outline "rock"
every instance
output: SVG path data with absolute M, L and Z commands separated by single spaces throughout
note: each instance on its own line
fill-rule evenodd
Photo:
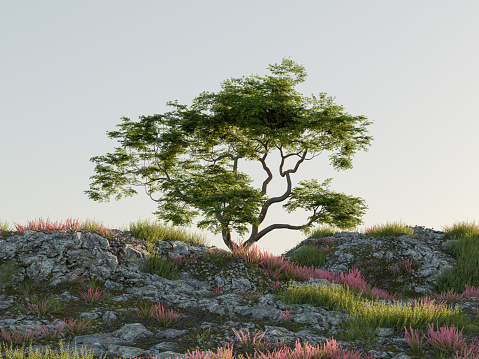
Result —
M 48 233 L 28 230 L 24 235 L 0 237 L 0 265 L 12 261 L 18 268 L 12 280 L 30 279 L 36 283 L 45 283 L 49 285 L 48 293 L 59 302 L 70 306 L 71 315 L 77 319 L 91 320 L 91 334 L 62 332 L 52 343 L 64 342 L 63 348 L 72 352 L 76 341 L 78 355 L 81 347 L 92 351 L 95 357 L 102 355 L 131 357 L 154 356 L 161 358 L 185 357 L 186 350 L 208 352 L 233 341 L 238 354 L 245 350 L 238 342 L 234 329 L 240 334 L 263 335 L 264 342 L 281 343 L 294 350 L 296 342 L 322 346 L 332 336 L 337 334 L 339 325 L 353 318 L 345 312 L 309 305 L 289 305 L 282 302 L 271 287 L 276 283 L 264 270 L 239 258 L 218 256 L 211 259 L 209 253 L 226 254 L 225 250 L 181 241 L 158 241 L 154 248 L 158 256 L 178 260 L 179 278 L 171 280 L 146 272 L 145 261 L 148 255 L 146 242 L 115 229 L 116 238 L 108 238 L 84 231 Z M 455 259 L 445 252 L 439 239 L 418 232 L 414 235 L 367 240 L 364 236 L 351 233 L 338 233 L 333 236 L 339 240 L 334 253 L 329 254 L 324 267 L 339 272 L 358 262 L 368 249 L 376 260 L 411 259 L 415 283 L 401 283 L 408 290 L 422 294 L 433 285 L 438 270 L 455 264 Z M 7 331 L 21 328 L 35 330 L 41 326 L 53 330 L 67 323 L 67 319 L 54 313 L 40 315 L 26 310 L 20 304 L 28 299 L 4 287 L 0 287 L 0 327 Z M 351 341 L 336 340 L 342 347 L 352 350 L 356 347 L 380 358 L 409 358 L 403 353 L 411 349 L 404 338 L 404 331 L 395 334 L 391 328 L 378 328 L 378 345 Z M 105 296 L 98 303 L 87 303 L 70 279 L 75 276 L 96 280 L 104 293 L 111 294 L 108 301 Z M 175 319 L 165 327 L 155 320 L 137 316 L 146 306 L 171 313 Z M 323 279 L 309 278 L 308 285 L 340 286 Z M 38 338 L 31 348 L 45 352 L 47 338 Z M 286 259 L 305 244 L 318 243 L 315 239 L 309 238 L 282 257 Z M 459 310 L 479 303 L 479 298 L 457 305 Z M 259 292 L 257 299 L 244 295 Z M 289 281 L 290 284 L 306 284 L 298 281 Z M 0 343 L 9 343 L 0 336 Z M 378 348 L 390 348 L 386 353 Z M 283 320 L 289 314 L 291 321 Z M 424 348 L 433 349 L 429 343 Z
M 436 283 L 436 276 L 443 271 L 451 268 L 457 263 L 457 259 L 449 254 L 446 249 L 448 241 L 443 241 L 444 233 L 431 230 L 425 230 L 421 227 L 413 227 L 414 235 L 405 235 L 384 237 L 377 239 L 373 237 L 369 238 L 364 234 L 343 232 L 334 234 L 330 239 L 320 239 L 308 238 L 281 256 L 285 259 L 290 259 L 292 254 L 304 245 L 314 245 L 322 248 L 329 243 L 333 250 L 327 257 L 322 269 L 339 274 L 355 267 L 361 270 L 361 273 L 367 282 L 374 279 L 374 285 L 394 295 L 399 289 L 410 298 L 429 295 Z M 398 273 L 394 281 L 391 281 L 389 276 L 382 276 L 385 271 L 394 271 Z M 413 277 L 412 282 L 410 276 L 403 276 L 399 273 L 405 273 L 409 267 Z M 386 279 L 381 281 L 381 277 Z

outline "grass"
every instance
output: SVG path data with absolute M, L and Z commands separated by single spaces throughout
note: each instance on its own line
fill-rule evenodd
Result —
M 270 288 L 264 288 L 288 304 L 310 304 L 348 313 L 353 317 L 348 323 L 344 323 L 336 339 L 357 341 L 370 344 L 376 341 L 377 327 L 391 328 L 397 333 L 403 333 L 410 349 L 406 354 L 413 358 L 425 358 L 424 338 L 434 347 L 434 353 L 428 354 L 427 358 L 448 358 L 457 353 L 466 358 L 479 358 L 479 343 L 466 343 L 464 334 L 476 339 L 479 332 L 479 308 L 474 308 L 466 313 L 447 307 L 446 303 L 454 304 L 469 297 L 479 296 L 479 227 L 463 222 L 444 229 L 445 239 L 457 240 L 448 245 L 447 250 L 458 259 L 457 265 L 450 270 L 442 272 L 432 295 L 445 303 L 437 304 L 429 297 L 411 299 L 404 297 L 396 298 L 391 294 L 371 286 L 359 277 L 360 272 L 352 272 L 342 277 L 319 270 L 328 253 L 334 250 L 335 244 L 328 239 L 338 230 L 331 228 L 317 228 L 308 236 L 319 239 L 318 245 L 305 246 L 288 261 L 257 250 L 256 245 L 247 251 L 240 248 L 228 254 L 211 254 L 192 264 L 198 258 L 162 258 L 152 253 L 152 246 L 157 241 L 179 240 L 208 245 L 204 238 L 145 221 L 139 221 L 122 230 L 147 241 L 149 255 L 144 264 L 145 272 L 162 276 L 175 281 L 180 270 L 186 265 L 200 265 L 203 261 L 227 267 L 231 260 L 241 260 L 251 268 L 259 269 L 274 281 Z M 10 343 L 10 347 L 6 346 L 7 358 L 26 358 L 19 348 L 36 341 L 58 343 L 58 336 L 71 336 L 75 334 L 95 333 L 94 328 L 88 326 L 101 322 L 97 320 L 84 321 L 84 312 L 101 305 L 114 306 L 135 312 L 124 316 L 116 325 L 120 327 L 127 321 L 167 327 L 173 324 L 180 325 L 181 312 L 168 309 L 159 302 L 155 305 L 112 302 L 112 295 L 121 295 L 120 291 L 107 290 L 93 280 L 86 281 L 77 277 L 54 288 L 47 288 L 47 284 L 36 284 L 26 279 L 19 284 L 12 280 L 16 267 L 11 263 L 0 263 L 0 284 L 10 296 L 23 293 L 26 311 L 37 314 L 42 318 L 54 319 L 65 313 L 78 314 L 77 319 L 65 320 L 66 325 L 55 332 L 50 331 L 44 326 L 33 332 L 26 330 L 22 333 L 1 329 L 0 350 L 4 350 L 2 341 Z M 261 350 L 271 358 L 301 358 L 310 350 L 317 358 L 330 359 L 360 358 L 359 353 L 354 354 L 338 348 L 333 338 L 321 347 L 278 345 L 263 342 L 258 332 L 253 340 L 245 333 L 233 330 L 242 348 L 234 350 L 227 344 L 217 349 L 216 355 L 225 358 L 253 356 L 256 349 Z M 17 231 L 9 231 L 8 224 L 0 222 L 0 239 L 30 230 L 51 232 L 80 230 L 99 233 L 107 237 L 112 235 L 108 229 L 94 221 L 67 220 L 65 224 L 46 222 L 40 219 L 25 226 L 16 225 Z M 395 237 L 405 234 L 413 234 L 411 229 L 397 223 L 368 227 L 364 232 L 372 240 L 378 237 Z M 406 279 L 411 270 L 410 263 L 402 262 L 395 266 L 390 266 L 389 271 L 379 268 L 387 280 L 392 281 L 401 276 Z M 184 322 L 187 328 L 196 327 L 205 321 L 221 323 L 221 318 L 217 318 L 205 311 L 198 315 L 184 308 L 180 311 L 191 316 L 190 322 Z M 190 339 L 191 348 L 213 349 L 210 330 L 192 335 Z M 343 286 L 339 287 L 286 285 L 289 280 L 306 281 L 310 278 L 323 278 Z M 51 293 L 60 294 L 67 290 L 74 294 L 76 290 L 83 303 L 59 303 Z M 411 306 L 391 305 L 371 306 L 369 301 L 392 299 L 410 299 Z M 68 352 L 64 351 L 60 339 L 61 354 L 32 352 L 27 358 L 68 358 Z M 294 323 L 288 323 L 289 315 L 288 311 L 281 314 L 284 328 L 295 329 Z M 263 293 L 242 293 L 247 300 L 254 301 Z M 92 354 L 82 351 L 80 358 L 92 358 Z M 223 288 L 219 287 L 212 291 L 218 295 Z M 44 296 L 31 294 L 32 288 Z M 401 265 L 406 269 L 404 274 L 399 271 Z M 103 331 L 114 328 L 103 325 Z

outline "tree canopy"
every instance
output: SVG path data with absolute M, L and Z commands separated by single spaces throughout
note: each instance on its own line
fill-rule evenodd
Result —
M 123 116 L 119 131 L 106 132 L 109 137 L 120 139 L 122 147 L 115 148 L 115 153 L 91 158 L 96 164 L 94 180 L 86 194 L 95 201 L 108 201 L 111 195 L 116 194 L 116 199 L 138 193 L 130 186 L 144 186 L 151 199 L 159 203 L 157 212 L 152 213 L 167 224 L 170 220 L 174 226 L 191 225 L 192 219 L 202 213 L 206 219 L 197 223 L 198 228 L 206 228 L 216 234 L 221 233 L 225 244 L 232 250 L 236 247 L 231 238 L 231 231 L 236 230 L 241 236 L 247 232 L 247 224 L 252 225 L 250 236 L 241 246 L 248 248 L 273 229 L 284 228 L 308 232 L 315 223 L 332 224 L 342 229 L 351 228 L 363 223 L 360 219 L 367 208 L 362 199 L 331 191 L 327 188 L 332 179 L 328 178 L 320 185 L 316 179 L 301 182 L 293 189 L 290 175 L 298 170 L 300 164 L 313 158 L 324 150 L 334 152 L 329 158 L 336 171 L 352 168 L 351 156 L 359 149 L 366 150 L 372 138 L 366 135 L 367 117 L 349 115 L 325 93 L 305 98 L 293 88 L 306 79 L 305 68 L 284 57 L 281 63 L 267 66 L 272 75 L 263 77 L 257 75 L 224 81 L 218 93 L 204 92 L 194 99 L 191 106 L 182 105 L 175 101 L 166 104 L 174 109 L 161 115 L 141 116 L 137 123 Z M 300 225 L 274 224 L 258 230 L 272 204 L 282 202 L 290 197 L 284 207 L 288 213 L 300 208 L 313 212 L 306 223 Z M 267 186 L 274 176 L 266 164 L 267 155 L 276 149 L 281 153 L 280 176 L 286 177 L 287 188 L 281 196 L 269 198 L 266 194 Z M 260 161 L 266 174 L 261 190 L 250 187 L 251 178 L 238 170 L 238 159 Z M 285 159 L 292 156 L 300 157 L 293 169 L 283 170 Z M 151 196 L 155 192 L 165 192 L 165 197 L 156 199 Z M 233 161 L 231 170 L 225 167 L 229 162 Z M 320 152 L 306 159 L 308 152 L 314 153 Z M 180 159 L 180 155 L 188 155 L 188 159 Z M 208 163 L 202 166 L 200 159 Z

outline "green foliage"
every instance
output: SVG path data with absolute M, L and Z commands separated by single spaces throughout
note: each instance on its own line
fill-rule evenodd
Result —
M 136 222 L 131 222 L 126 230 L 129 233 L 134 237 L 143 239 L 147 241 L 148 245 L 154 245 L 155 242 L 160 241 L 189 241 L 198 244 L 210 245 L 204 236 L 200 236 L 196 234 L 190 234 L 184 229 L 181 230 L 165 226 L 153 221 L 145 220 L 139 220 Z
M 290 259 L 292 263 L 296 263 L 302 266 L 320 268 L 325 261 L 327 254 L 328 253 L 323 251 L 315 245 L 306 245 L 301 247 L 295 252 L 293 254 Z
M 306 158 L 308 152 L 331 151 L 330 162 L 337 171 L 352 168 L 351 157 L 357 150 L 366 149 L 373 137 L 365 136 L 366 126 L 372 124 L 363 116 L 351 116 L 324 93 L 308 98 L 297 92 L 293 87 L 306 80 L 305 68 L 289 59 L 283 59 L 281 63 L 269 66 L 272 76 L 253 76 L 227 80 L 222 83 L 222 90 L 217 93 L 204 92 L 194 99 L 190 107 L 173 102 L 166 103 L 174 109 L 161 115 L 141 116 L 139 123 L 123 117 L 118 131 L 107 132 L 109 138 L 118 138 L 122 146 L 116 149 L 116 153 L 90 158 L 96 163 L 94 180 L 86 194 L 95 201 L 108 201 L 111 195 L 118 199 L 138 193 L 130 186 L 144 186 L 148 195 L 159 204 L 155 215 L 166 223 L 172 222 L 173 226 L 190 225 L 195 217 L 201 214 L 206 219 L 198 223 L 198 228 L 207 228 L 215 234 L 221 232 L 226 245 L 232 250 L 231 232 L 235 230 L 241 235 L 245 234 L 248 225 L 252 225 L 251 236 L 242 246 L 249 247 L 272 230 L 282 228 L 306 231 L 316 222 L 324 222 L 344 228 L 357 225 L 365 211 L 364 200 L 322 188 L 315 180 L 301 182 L 299 187 L 292 189 L 290 174 L 296 172 L 300 164 L 315 157 Z M 283 206 L 289 211 L 299 208 L 315 211 L 304 225 L 273 224 L 260 231 L 258 229 L 271 205 L 285 200 L 290 196 L 290 201 Z M 282 196 L 269 198 L 266 194 L 267 185 L 272 179 L 272 171 L 266 166 L 266 157 L 273 149 L 279 149 L 282 159 L 279 174 L 287 179 L 287 189 Z M 260 161 L 267 176 L 261 190 L 250 187 L 251 178 L 237 170 L 239 159 Z M 294 169 L 283 170 L 284 160 L 292 155 L 299 158 Z M 156 199 L 151 196 L 155 192 L 163 192 L 166 196 Z M 332 179 L 327 179 L 321 186 L 326 186 Z M 224 168 L 232 161 L 232 168 Z M 187 160 L 179 157 L 188 154 Z M 207 161 L 204 166 L 199 160 Z
M 170 260 L 164 258 L 157 255 L 150 255 L 146 258 L 145 265 L 146 271 L 151 274 L 155 274 L 162 277 L 170 280 L 174 280 L 178 279 L 178 268 L 176 264 Z
M 283 206 L 289 214 L 297 208 L 302 208 L 306 210 L 314 210 L 313 216 L 309 217 L 310 223 L 318 221 L 320 222 L 338 226 L 341 228 L 350 228 L 362 223 L 358 217 L 364 215 L 367 207 L 363 205 L 363 201 L 359 198 L 349 197 L 344 194 L 330 192 L 326 189 L 321 188 L 321 186 L 327 187 L 332 180 L 330 177 L 319 186 L 316 180 L 306 181 L 302 181 L 297 184 L 305 186 L 303 187 L 297 187 L 292 190 L 291 195 L 291 200 Z M 320 206 L 324 209 L 317 213 L 316 212 Z M 303 231 L 307 229 L 307 227 L 303 227 Z
M 12 260 L 10 260 L 10 261 L 1 265 L 0 266 L 0 287 L 7 285 L 11 285 L 13 282 L 13 277 L 17 269 L 17 267 L 16 263 Z
M 368 236 L 376 238 L 390 236 L 399 236 L 405 234 L 413 236 L 414 232 L 411 228 L 407 228 L 406 225 L 399 223 L 401 222 L 389 223 L 387 221 L 385 225 L 375 226 L 373 231 L 367 232 Z
M 469 234 L 460 237 L 457 231 L 448 233 L 448 235 L 455 238 L 459 238 L 457 243 L 453 243 L 448 247 L 450 253 L 458 258 L 457 265 L 447 270 L 442 271 L 437 277 L 436 283 L 432 290 L 439 292 L 446 288 L 453 288 L 455 292 L 460 293 L 464 291 L 466 284 L 473 287 L 479 287 L 479 234 L 476 227 L 475 231 L 474 229 L 464 230 L 464 232 Z
M 204 258 L 208 261 L 215 263 L 217 265 L 223 265 L 229 262 L 232 257 L 233 257 L 231 252 L 229 252 L 225 254 L 213 252 L 212 252 L 205 254 Z
M 445 237 L 448 239 L 455 240 L 468 236 L 479 236 L 479 228 L 475 225 L 475 221 L 471 222 L 473 223 L 464 222 L 452 224 L 454 225 L 450 228 L 447 228 L 447 232 Z

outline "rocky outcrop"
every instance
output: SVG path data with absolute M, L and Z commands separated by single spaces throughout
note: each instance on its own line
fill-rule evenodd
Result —
M 289 305 L 280 300 L 274 290 L 275 282 L 265 271 L 246 262 L 240 258 L 228 257 L 210 257 L 210 253 L 225 254 L 224 250 L 188 242 L 173 241 L 156 243 L 154 248 L 158 256 L 178 260 L 179 279 L 168 279 L 145 272 L 145 261 L 148 255 L 146 242 L 119 231 L 116 238 L 106 238 L 94 233 L 80 231 L 48 233 L 28 231 L 24 234 L 0 238 L 0 264 L 13 263 L 17 266 L 13 280 L 31 279 L 35 283 L 47 283 L 52 287 L 48 291 L 58 302 L 69 306 L 72 318 L 90 320 L 93 333 L 85 334 L 62 333 L 64 347 L 73 352 L 75 341 L 79 355 L 81 347 L 92 350 L 95 356 L 105 354 L 124 357 L 155 356 L 161 358 L 181 356 L 188 349 L 213 350 L 227 343 L 235 342 L 236 348 L 241 352 L 236 333 L 262 334 L 264 342 L 283 344 L 293 348 L 296 342 L 321 345 L 339 332 L 338 327 L 352 318 L 344 311 L 306 305 Z M 334 238 L 342 241 L 329 256 L 325 267 L 339 272 L 360 260 L 361 249 L 368 248 L 373 257 L 379 252 L 381 258 L 411 259 L 417 281 L 409 284 L 408 290 L 423 293 L 432 286 L 438 270 L 454 264 L 455 258 L 444 251 L 441 240 L 419 235 L 400 238 L 386 238 L 367 242 L 361 235 L 335 234 Z M 13 331 L 19 328 L 35 330 L 42 326 L 54 330 L 67 324 L 67 317 L 53 313 L 42 316 L 22 308 L 23 296 L 3 287 L 0 291 L 0 328 Z M 337 340 L 343 348 L 360 349 L 378 358 L 409 358 L 403 354 L 410 349 L 404 337 L 404 332 L 396 333 L 390 328 L 380 328 L 378 341 L 374 344 Z M 76 277 L 93 279 L 101 284 L 102 292 L 111 296 L 95 303 L 87 303 L 70 280 Z M 176 318 L 166 326 L 154 320 L 138 316 L 140 303 L 157 306 L 157 310 L 169 308 Z M 310 278 L 309 285 L 340 286 L 323 279 Z M 457 309 L 465 309 L 479 304 L 479 300 L 459 303 Z M 45 350 L 44 338 L 39 338 L 32 349 Z M 282 257 L 287 258 L 302 245 L 315 243 L 315 239 L 309 239 Z M 289 284 L 306 284 L 291 280 Z M 425 348 L 431 350 L 433 346 L 426 344 Z
M 429 295 L 436 283 L 436 276 L 457 264 L 457 258 L 451 255 L 447 250 L 448 241 L 443 241 L 444 233 L 420 227 L 414 227 L 414 235 L 389 236 L 378 239 L 362 234 L 346 232 L 335 233 L 333 237 L 320 239 L 309 238 L 303 241 L 294 248 L 282 255 L 283 259 L 288 259 L 302 247 L 308 245 L 312 245 L 319 248 L 330 247 L 331 249 L 326 258 L 326 262 L 321 266 L 323 270 L 339 274 L 355 267 L 359 269 L 366 281 L 393 294 L 400 290 L 409 297 L 424 296 Z M 385 276 L 386 271 L 394 275 L 392 281 L 390 275 Z

